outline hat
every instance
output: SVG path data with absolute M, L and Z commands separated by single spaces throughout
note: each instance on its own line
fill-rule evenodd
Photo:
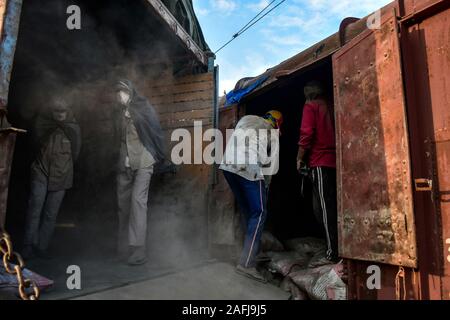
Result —
M 268 122 L 276 129 L 280 129 L 284 119 L 283 120 L 283 116 L 281 112 L 276 110 L 272 110 L 272 111 L 267 112 L 264 117 L 264 119 Z
M 133 85 L 131 81 L 124 79 L 122 79 L 117 82 L 115 87 L 116 91 L 120 91 L 124 90 L 130 92 L 130 94 L 133 90 Z

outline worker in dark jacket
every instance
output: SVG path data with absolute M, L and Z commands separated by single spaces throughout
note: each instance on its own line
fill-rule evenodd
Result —
M 23 256 L 31 259 L 35 254 L 44 258 L 50 258 L 47 251 L 53 233 L 58 213 L 66 191 L 72 187 L 73 181 L 73 166 L 79 154 L 81 145 L 80 129 L 71 111 L 63 99 L 56 99 L 51 110 L 38 116 L 35 125 L 34 139 L 37 150 L 37 155 L 31 167 L 31 186 L 26 223 Z
M 119 127 L 120 147 L 117 181 L 118 213 L 119 222 L 118 243 L 118 250 L 119 260 L 128 260 L 129 265 L 140 265 L 146 263 L 147 259 L 146 247 L 147 229 L 148 194 L 151 180 L 155 166 L 165 160 L 165 145 L 164 138 L 158 115 L 152 105 L 143 97 L 139 95 L 130 81 L 121 79 L 116 86 L 117 98 L 121 107 L 120 115 L 116 126 Z
M 326 237 L 327 245 L 327 255 L 325 261 L 336 261 L 338 257 L 337 211 L 336 186 L 336 151 L 333 109 L 329 102 L 325 99 L 322 84 L 316 81 L 312 81 L 305 86 L 304 91 L 306 102 L 304 106 L 299 145 L 299 150 L 297 160 L 297 169 L 300 171 L 305 165 L 309 166 L 313 184 L 313 199 L 314 211 L 319 223 L 323 225 Z

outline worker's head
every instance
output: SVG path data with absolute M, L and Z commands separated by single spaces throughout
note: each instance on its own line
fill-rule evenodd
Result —
M 120 104 L 124 106 L 128 106 L 132 99 L 133 89 L 133 84 L 128 80 L 123 79 L 118 81 L 115 86 L 117 98 Z
M 305 85 L 304 89 L 304 93 L 306 101 L 309 101 L 314 100 L 318 98 L 324 94 L 324 91 L 322 85 L 319 81 L 310 81 Z
M 283 121 L 283 116 L 281 112 L 276 110 L 272 110 L 272 111 L 267 112 L 264 117 L 265 120 L 269 123 L 276 129 L 280 129 L 282 125 Z
M 66 120 L 68 116 L 68 113 L 69 109 L 67 103 L 64 99 L 58 97 L 53 100 L 52 115 L 53 119 L 61 122 Z

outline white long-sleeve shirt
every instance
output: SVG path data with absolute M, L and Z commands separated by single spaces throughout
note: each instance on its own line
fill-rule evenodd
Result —
M 274 129 L 265 119 L 257 116 L 245 116 L 240 120 L 228 142 L 220 169 L 226 171 L 236 174 L 248 180 L 253 181 L 263 180 L 277 173 L 278 169 L 279 153 L 279 131 Z

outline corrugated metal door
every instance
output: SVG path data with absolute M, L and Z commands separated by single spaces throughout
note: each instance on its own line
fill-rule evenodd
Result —
M 333 58 L 333 67 L 335 87 L 338 170 L 338 215 L 340 254 L 346 258 L 412 267 L 417 267 L 414 214 L 413 213 L 410 159 L 403 88 L 402 71 L 397 23 L 394 11 L 383 16 L 380 29 L 367 30 L 342 48 Z

